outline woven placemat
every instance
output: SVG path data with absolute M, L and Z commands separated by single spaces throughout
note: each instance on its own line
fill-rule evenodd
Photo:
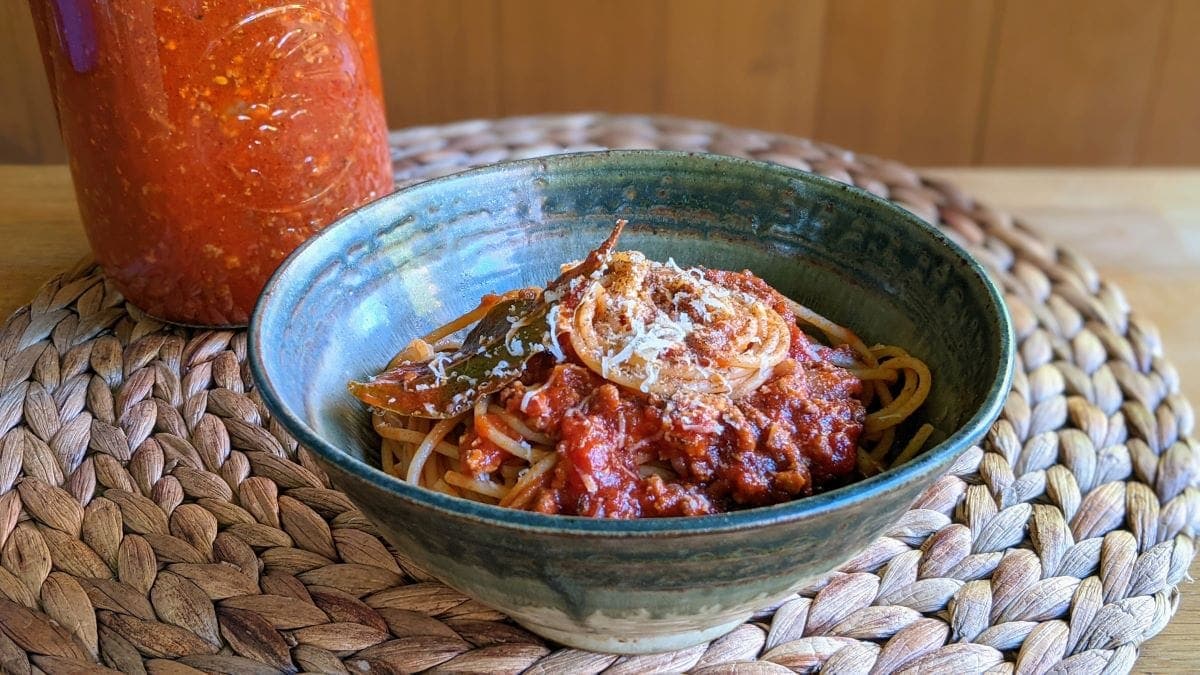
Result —
M 420 572 L 394 551 L 263 408 L 247 374 L 245 333 L 169 328 L 129 307 L 99 272 L 85 264 L 51 281 L 0 331 L 0 596 L 0 664 L 6 672 L 101 672 L 97 661 L 122 672 L 463 671 L 488 672 L 838 672 L 1128 672 L 1142 642 L 1161 631 L 1177 608 L 1177 589 L 1193 557 L 1200 447 L 1189 438 L 1194 419 L 1153 327 L 1133 315 L 1119 290 L 1100 279 L 1087 261 L 1043 241 L 1009 217 L 898 164 L 803 140 L 678 119 L 577 115 L 469 122 L 393 133 L 396 177 L 406 183 L 498 160 L 605 147 L 701 150 L 770 160 L 862 186 L 942 226 L 983 261 L 1004 287 L 1019 338 L 1019 369 L 1002 419 L 879 540 L 838 571 L 710 644 L 663 655 L 620 658 L 550 645 Z

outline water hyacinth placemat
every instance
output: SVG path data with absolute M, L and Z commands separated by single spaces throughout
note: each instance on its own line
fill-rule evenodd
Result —
M 1200 447 L 1190 436 L 1195 419 L 1152 327 L 1132 314 L 1119 290 L 1101 280 L 1088 262 L 1043 240 L 1012 219 L 903 166 L 809 141 L 685 120 L 622 116 L 572 115 L 469 122 L 393 133 L 396 176 L 401 185 L 500 160 L 599 148 L 661 148 L 715 152 L 773 161 L 859 185 L 938 224 L 982 261 L 1005 289 L 1019 339 L 1019 368 L 1002 419 L 881 538 L 839 570 L 712 643 L 667 654 L 631 657 L 594 654 L 547 644 L 495 612 L 434 581 L 395 552 L 262 407 L 247 373 L 245 333 L 166 327 L 128 306 L 98 270 L 85 263 L 50 282 L 0 330 L 0 667 L 5 672 L 245 673 L 378 671 L 775 673 L 791 670 L 839 673 L 942 672 L 1129 672 L 1142 642 L 1160 632 L 1173 615 L 1194 549 Z

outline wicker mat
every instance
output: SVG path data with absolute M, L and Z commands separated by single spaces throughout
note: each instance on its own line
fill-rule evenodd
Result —
M 1194 419 L 1153 328 L 1131 313 L 1120 291 L 1101 280 L 1087 262 L 1038 238 L 1011 218 L 902 166 L 804 140 L 677 119 L 576 115 L 471 122 L 397 132 L 392 136 L 397 177 L 403 184 L 498 160 L 604 147 L 703 150 L 773 161 L 857 184 L 939 224 L 978 256 L 1005 287 L 1020 342 L 1018 372 L 1002 420 L 883 537 L 838 571 L 710 644 L 667 654 L 621 658 L 561 648 L 545 642 L 416 570 L 379 539 L 372 527 L 269 416 L 252 388 L 245 364 L 247 340 L 241 332 L 195 332 L 166 327 L 130 308 L 97 271 L 84 265 L 53 280 L 0 330 L 0 595 L 0 662 L 5 672 L 102 672 L 96 661 L 127 673 L 350 671 L 721 672 L 1127 672 L 1143 642 L 1163 629 L 1177 607 L 1178 585 L 1193 558 L 1200 448 L 1190 437 Z

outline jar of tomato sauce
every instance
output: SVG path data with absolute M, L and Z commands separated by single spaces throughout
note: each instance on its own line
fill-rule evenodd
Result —
M 129 300 L 150 315 L 173 322 L 208 325 L 244 325 L 269 275 L 296 246 L 340 215 L 392 190 L 392 181 L 371 0 L 30 0 L 87 235 L 98 262 Z

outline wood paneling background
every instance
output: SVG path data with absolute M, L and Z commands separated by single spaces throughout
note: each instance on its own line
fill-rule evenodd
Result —
M 917 164 L 1040 164 L 1073 165 L 1200 164 L 1200 0 L 505 0 L 375 0 L 390 124 L 397 127 L 503 115 L 584 110 L 669 113 L 808 136 Z M 0 10 L 0 162 L 60 162 L 64 159 L 28 11 L 22 0 L 2 0 Z

